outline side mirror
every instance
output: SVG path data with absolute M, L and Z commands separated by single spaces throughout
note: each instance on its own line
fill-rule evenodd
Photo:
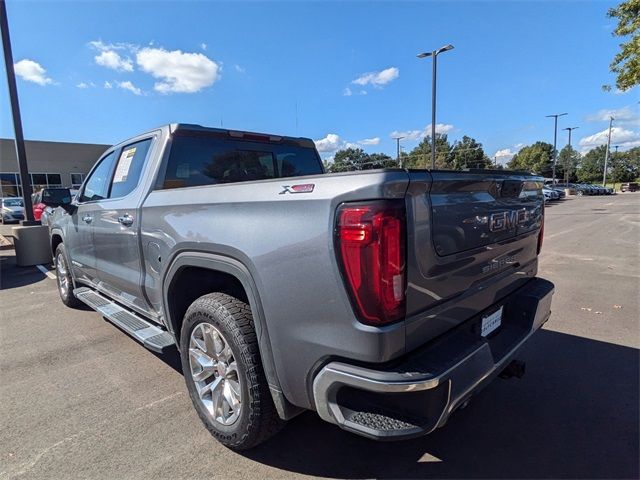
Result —
M 70 213 L 75 209 L 72 203 L 73 198 L 70 189 L 58 188 L 45 188 L 42 192 L 41 202 L 46 205 L 52 207 L 61 207 Z

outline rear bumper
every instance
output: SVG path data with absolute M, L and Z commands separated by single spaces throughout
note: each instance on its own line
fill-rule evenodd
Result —
M 361 366 L 340 362 L 332 362 L 324 366 L 313 380 L 313 393 L 317 411 L 320 417 L 345 429 L 375 439 L 402 439 L 426 434 L 445 423 L 451 413 L 501 372 L 528 338 L 548 320 L 554 287 L 552 283 L 542 279 L 536 278 L 494 306 L 455 329 L 396 362 L 379 367 Z M 503 306 L 502 326 L 486 338 L 479 334 L 481 318 Z

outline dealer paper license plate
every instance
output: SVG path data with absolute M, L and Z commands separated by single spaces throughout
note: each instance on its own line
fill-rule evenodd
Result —
M 497 311 L 490 315 L 482 319 L 481 328 L 481 336 L 485 337 L 498 328 L 501 324 L 502 317 L 503 307 L 500 307 Z

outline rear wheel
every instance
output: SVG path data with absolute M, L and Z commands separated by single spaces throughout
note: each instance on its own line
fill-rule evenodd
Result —
M 82 303 L 77 299 L 73 293 L 73 282 L 65 251 L 64 245 L 61 242 L 56 249 L 54 262 L 56 273 L 56 278 L 59 294 L 62 301 L 65 305 L 72 308 L 78 308 Z
M 212 293 L 199 298 L 188 309 L 183 322 L 180 346 L 182 366 L 188 391 L 199 416 L 212 435 L 227 447 L 238 450 L 249 449 L 264 441 L 277 432 L 283 423 L 277 415 L 260 360 L 253 320 L 249 306 L 236 298 L 220 293 Z

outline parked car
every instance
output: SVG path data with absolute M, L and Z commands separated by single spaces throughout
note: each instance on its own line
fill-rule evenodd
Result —
M 592 188 L 595 192 L 596 195 L 605 195 L 608 193 L 607 192 L 606 188 L 600 185 L 590 184 L 587 185 Z
M 463 172 L 391 169 L 326 174 L 312 139 L 173 124 L 140 135 L 108 149 L 92 169 L 75 199 L 59 198 L 49 223 L 59 293 L 63 303 L 72 307 L 84 302 L 153 351 L 178 348 L 188 392 L 203 423 L 219 441 L 233 449 L 250 449 L 278 431 L 283 422 L 306 410 L 315 410 L 323 420 L 368 438 L 385 440 L 416 437 L 443 426 L 451 415 L 497 375 L 522 376 L 524 367 L 514 359 L 519 349 L 549 318 L 554 285 L 536 276 L 543 239 L 544 210 L 541 177 L 510 171 Z
M 18 222 L 25 219 L 24 212 L 24 202 L 22 198 L 18 197 L 7 197 L 1 199 L 1 213 L 0 218 L 3 223 L 9 223 Z
M 543 186 L 542 191 L 545 197 L 545 201 L 549 201 L 558 200 L 560 199 L 560 194 L 554 189 L 544 187 Z
M 41 221 L 42 224 L 47 224 L 42 221 L 42 216 L 47 209 L 51 210 L 51 207 L 46 204 L 59 203 L 63 201 L 63 197 L 67 195 L 73 196 L 77 190 L 71 190 L 63 188 L 44 188 L 33 194 L 32 199 L 34 218 L 37 221 Z
M 565 198 L 566 194 L 565 192 L 565 188 L 569 188 L 562 185 L 564 184 L 552 184 L 552 182 L 545 182 L 544 188 L 551 189 L 558 193 L 560 199 Z
M 596 190 L 592 187 L 586 184 L 571 184 L 572 186 L 571 188 L 575 189 L 576 193 L 576 195 L 581 196 L 586 195 L 591 196 L 596 194 Z
M 620 189 L 621 192 L 634 192 L 638 191 L 639 187 L 638 183 L 632 182 L 628 182 L 626 183 L 622 183 Z
M 595 190 L 583 184 L 567 183 L 557 183 L 554 187 L 554 189 L 561 190 L 564 192 L 564 189 L 568 189 L 574 191 L 576 195 L 580 196 L 587 195 L 593 195 Z

